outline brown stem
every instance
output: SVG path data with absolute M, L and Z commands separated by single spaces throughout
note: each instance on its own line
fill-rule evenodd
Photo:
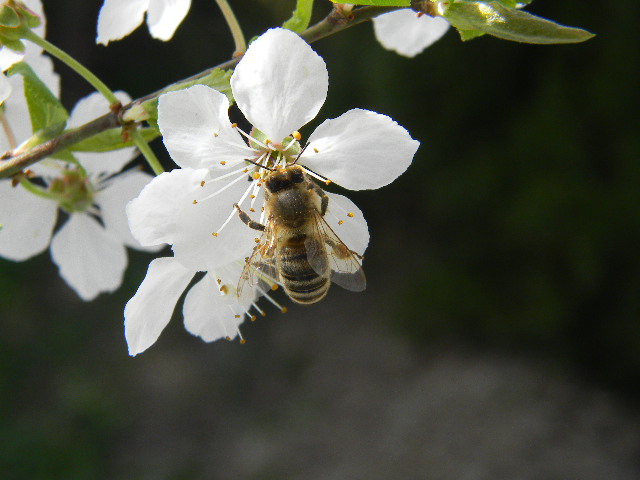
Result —
M 82 126 L 69 131 L 12 158 L 0 158 L 0 178 L 9 177 L 20 172 L 25 168 L 72 145 L 111 128 L 122 126 L 121 118 L 126 111 L 132 107 L 141 103 L 158 98 L 167 89 L 163 89 L 134 100 L 119 112 L 110 112 Z M 340 8 L 334 8 L 329 15 L 300 34 L 307 42 L 311 43 L 368 20 L 382 14 L 402 7 L 361 7 L 353 10 L 349 15 L 345 15 Z M 235 67 L 241 57 L 237 57 L 176 83 L 180 84 L 195 81 L 208 75 L 215 69 L 229 69 Z

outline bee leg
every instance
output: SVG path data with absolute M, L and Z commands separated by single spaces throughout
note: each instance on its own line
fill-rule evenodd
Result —
M 241 210 L 237 203 L 233 205 L 238 211 L 240 220 L 249 227 L 256 230 L 264 231 L 266 227 L 258 222 L 251 220 L 248 214 Z
M 320 197 L 321 201 L 321 205 L 320 214 L 324 217 L 328 207 L 329 198 L 323 190 L 314 182 L 309 182 L 308 189 L 316 192 L 316 194 Z

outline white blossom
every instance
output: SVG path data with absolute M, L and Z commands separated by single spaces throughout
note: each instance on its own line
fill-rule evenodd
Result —
M 63 279 L 87 302 L 102 292 L 113 292 L 121 283 L 127 260 L 125 246 L 144 249 L 130 234 L 125 213 L 125 204 L 138 194 L 152 177 L 135 169 L 116 175 L 136 154 L 132 147 L 106 153 L 78 153 L 74 154 L 86 171 L 86 177 L 78 170 L 49 159 L 47 166 L 38 164 L 32 167 L 48 189 L 45 196 L 35 195 L 18 185 L 13 187 L 10 180 L 0 180 L 0 223 L 4 226 L 0 233 L 0 256 L 15 261 L 23 261 L 40 253 L 51 246 L 51 255 Z M 71 114 L 67 125 L 72 128 L 81 125 L 88 116 L 92 118 L 108 110 L 108 102 L 97 92 L 79 101 Z M 13 104 L 7 104 L 6 117 L 17 121 L 15 125 L 23 129 L 30 122 L 25 106 L 24 110 L 12 111 Z M 53 234 L 60 205 L 67 210 L 68 218 L 57 232 Z M 13 92 L 7 103 L 25 99 L 23 92 Z M 118 93 L 118 98 L 125 103 L 130 100 L 126 94 Z
M 394 51 L 402 56 L 413 57 L 420 53 L 441 38 L 448 31 L 450 24 L 446 19 L 440 16 L 433 17 L 419 14 L 410 9 L 400 9 L 373 18 L 374 31 L 376 38 L 386 49 Z
M 238 107 L 254 128 L 251 135 L 243 132 L 229 120 L 229 102 L 224 94 L 202 85 L 163 95 L 159 100 L 158 122 L 166 148 L 180 168 L 156 177 L 127 208 L 132 234 L 143 245 L 172 244 L 174 257 L 154 260 L 140 288 L 125 308 L 125 331 L 130 353 L 135 356 L 153 344 L 169 320 L 176 302 L 197 271 L 207 272 L 204 279 L 189 291 L 182 311 L 186 328 L 206 341 L 236 336 L 239 323 L 252 314 L 255 298 L 267 292 L 254 290 L 237 300 L 235 292 L 241 270 L 259 235 L 240 220 L 233 206 L 235 202 L 256 220 L 264 223 L 262 180 L 270 169 L 296 162 L 317 179 L 332 181 L 352 190 L 379 188 L 391 182 L 409 167 L 419 143 L 411 138 L 407 131 L 387 116 L 360 109 L 351 110 L 337 118 L 324 121 L 309 138 L 308 144 L 301 156 L 297 130 L 315 118 L 326 98 L 328 87 L 328 75 L 324 61 L 299 36 L 288 30 L 271 29 L 253 42 L 235 70 L 231 80 L 232 91 Z M 360 210 L 346 197 L 329 193 L 330 202 L 325 219 L 353 251 L 364 254 L 369 238 L 368 228 Z
M 119 40 L 133 32 L 142 22 L 146 12 L 146 20 L 150 33 L 154 38 L 166 41 L 172 38 L 177 28 L 190 9 L 191 0 L 105 0 L 99 14 L 96 43 L 106 45 L 111 41 Z

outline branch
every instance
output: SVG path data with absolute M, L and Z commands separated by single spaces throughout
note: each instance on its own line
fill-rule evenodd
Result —
M 0 178 L 9 177 L 21 172 L 25 168 L 59 151 L 111 128 L 123 126 L 122 118 L 129 109 L 144 102 L 156 99 L 170 88 L 180 84 L 196 81 L 210 74 L 214 70 L 219 69 L 226 70 L 234 67 L 241 58 L 237 57 L 171 85 L 163 89 L 139 98 L 126 105 L 118 112 L 110 112 L 86 124 L 65 133 L 12 158 L 0 158 Z M 356 9 L 348 14 L 343 13 L 341 9 L 336 7 L 323 20 L 312 26 L 300 34 L 307 42 L 311 43 L 373 18 L 379 15 L 403 7 L 373 7 L 369 6 Z

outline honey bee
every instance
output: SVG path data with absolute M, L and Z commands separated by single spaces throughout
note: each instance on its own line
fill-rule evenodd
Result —
M 325 297 L 332 281 L 350 291 L 363 291 L 366 286 L 366 279 L 360 263 L 362 257 L 348 248 L 339 238 L 323 218 L 327 210 L 329 198 L 326 194 L 299 165 L 292 164 L 269 171 L 264 180 L 266 225 L 254 221 L 236 204 L 240 219 L 249 227 L 264 232 L 242 272 L 237 290 L 239 296 L 245 284 L 270 286 L 276 283 L 281 284 L 285 292 L 293 301 L 303 304 L 315 303 Z

